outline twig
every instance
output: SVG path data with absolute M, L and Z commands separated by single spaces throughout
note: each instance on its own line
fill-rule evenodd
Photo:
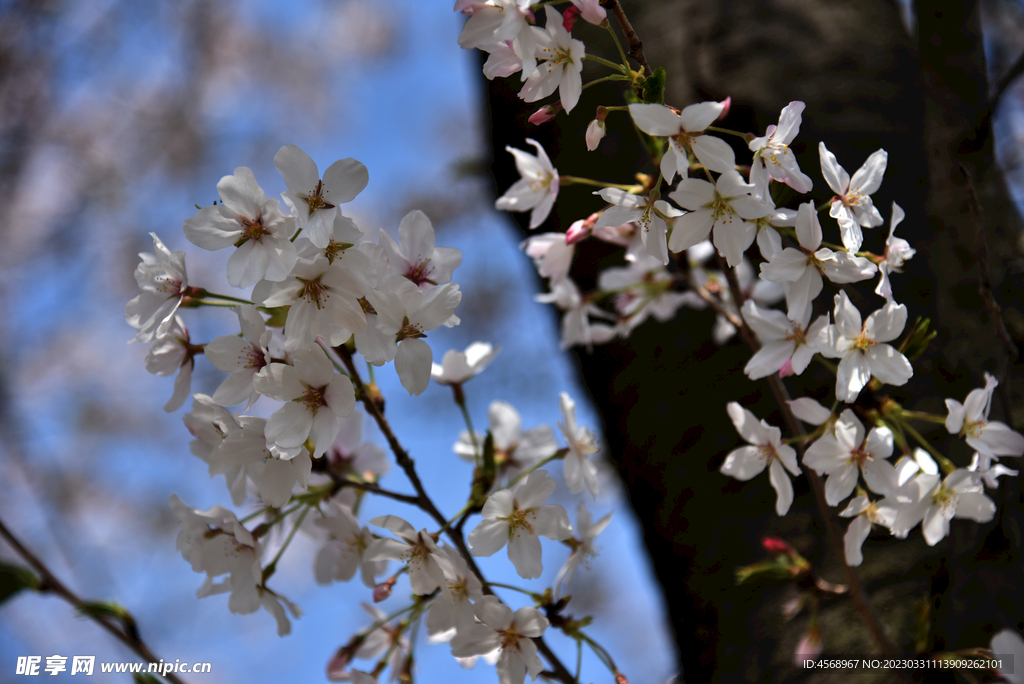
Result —
M 827 504 L 821 479 L 816 472 L 809 468 L 804 468 L 817 504 L 818 511 L 825 525 L 831 546 L 837 555 L 846 575 L 851 597 L 866 626 L 873 636 L 877 646 L 884 654 L 893 655 L 897 653 L 875 617 L 853 568 L 846 562 L 844 545 L 833 523 L 832 514 Z M 766 378 L 789 430 L 796 437 L 804 436 L 804 432 L 788 404 L 789 396 L 784 384 L 776 373 Z M 719 256 L 720 266 L 725 274 L 733 300 L 737 308 L 741 310 L 745 297 L 734 270 Z M 751 350 L 755 353 L 761 348 L 756 336 L 743 319 L 740 331 Z
M 1010 413 L 1011 403 L 1009 388 L 1009 370 L 1018 357 L 1017 347 L 1010 336 L 1003 320 L 1000 307 L 993 294 L 989 255 L 984 226 L 984 215 L 970 173 L 961 162 L 959 169 L 965 180 L 974 221 L 974 230 L 978 244 L 979 278 L 978 291 L 990 316 L 996 324 L 996 332 L 1006 351 L 1006 356 L 1002 364 L 1002 369 L 998 376 L 1000 395 L 1004 414 L 1008 422 L 1013 423 L 1012 417 Z
M 385 438 L 398 463 L 412 484 L 418 496 L 408 498 L 442 526 L 447 528 L 445 533 L 462 555 L 471 571 L 481 582 L 485 593 L 493 595 L 492 591 L 470 552 L 461 533 L 461 520 L 458 528 L 454 529 L 447 525 L 448 521 L 435 506 L 422 484 L 415 469 L 413 460 L 398 440 L 385 417 L 369 393 L 364 390 L 364 384 L 353 362 L 351 352 L 343 346 L 334 348 L 351 375 L 357 395 L 367 411 L 374 419 Z M 552 673 L 557 679 L 565 684 L 571 684 L 575 681 L 573 676 L 550 649 L 542 637 L 534 639 L 539 651 L 547 658 L 553 669 Z
M 645 75 L 650 76 L 653 72 L 648 63 L 645 55 L 642 42 L 630 23 L 623 10 L 618 0 L 602 0 L 601 5 L 612 12 L 616 18 L 624 34 L 629 46 L 629 55 L 645 70 Z
M 164 661 L 155 656 L 137 634 L 130 634 L 114 625 L 107 619 L 88 610 L 87 604 L 65 586 L 48 568 L 42 561 L 24 546 L 0 519 L 0 533 L 15 551 L 39 573 L 43 584 L 38 591 L 54 593 L 75 607 L 80 613 L 98 624 L 128 647 L 140 657 L 152 664 L 158 664 Z M 184 684 L 174 673 L 160 674 L 165 679 L 173 684 Z

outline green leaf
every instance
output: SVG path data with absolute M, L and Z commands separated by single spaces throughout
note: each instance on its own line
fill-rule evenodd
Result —
M 642 97 L 644 103 L 664 104 L 664 99 L 666 79 L 666 73 L 664 68 L 660 67 L 655 70 L 653 74 L 644 80 L 642 86 Z
M 15 565 L 0 563 L 0 604 L 23 590 L 38 590 L 41 585 L 39 578 L 27 568 Z

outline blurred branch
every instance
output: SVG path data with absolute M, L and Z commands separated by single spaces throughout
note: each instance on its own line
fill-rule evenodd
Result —
M 14 550 L 39 573 L 42 582 L 37 591 L 54 593 L 75 607 L 79 614 L 94 621 L 127 646 L 135 653 L 150 663 L 157 664 L 165 662 L 154 655 L 138 634 L 134 620 L 126 611 L 121 619 L 124 628 L 119 628 L 96 610 L 97 604 L 84 601 L 71 591 L 50 571 L 46 565 L 24 546 L 0 519 L 0 536 L 4 537 Z M 173 684 L 184 684 L 174 673 L 160 675 Z
M 642 42 L 626 16 L 618 0 L 602 0 L 601 5 L 613 13 L 621 28 L 629 45 L 629 55 L 641 65 L 645 72 L 645 76 L 650 76 L 653 72 L 648 63 L 645 55 Z

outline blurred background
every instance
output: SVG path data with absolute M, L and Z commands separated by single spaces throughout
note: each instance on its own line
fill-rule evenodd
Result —
M 290 637 L 278 638 L 269 614 L 232 615 L 224 595 L 197 600 L 194 593 L 203 581 L 174 550 L 177 525 L 166 504 L 172 492 L 197 509 L 231 502 L 222 478 L 210 480 L 205 464 L 190 454 L 181 414 L 161 411 L 173 382 L 145 372 L 146 345 L 128 343 L 134 332 L 124 323 L 124 304 L 139 292 L 132 276 L 141 251 L 152 251 L 152 231 L 171 249 L 186 251 L 190 283 L 226 294 L 225 253 L 204 252 L 185 241 L 180 225 L 216 197 L 216 182 L 239 166 L 249 166 L 270 198 L 285 189 L 272 158 L 284 144 L 298 144 L 323 168 L 339 158 L 356 157 L 370 169 L 370 185 L 345 211 L 365 232 L 395 231 L 404 213 L 419 207 L 434 221 L 438 245 L 460 248 L 465 260 L 453 279 L 462 285 L 461 326 L 429 335 L 436 357 L 480 339 L 504 347 L 489 369 L 466 387 L 475 425 L 483 430 L 491 400 L 508 400 L 522 412 L 524 429 L 546 424 L 557 430 L 559 391 L 578 398 L 581 424 L 598 426 L 546 307 L 532 301 L 537 279 L 506 218 L 493 212 L 490 182 L 482 173 L 485 144 L 477 56 L 456 44 L 464 20 L 445 3 L 352 1 L 307 3 L 209 1 L 165 2 L 18 0 L 0 3 L 0 187 L 9 200 L 0 207 L 0 454 L 0 518 L 80 597 L 118 601 L 136 617 L 143 638 L 162 659 L 212 662 L 212 674 L 183 676 L 189 682 L 323 681 L 326 662 L 369 618 L 358 605 L 371 595 L 359 582 L 318 587 L 311 571 L 317 544 L 299 534 L 270 585 L 303 608 Z M 674 655 L 638 528 L 612 474 L 603 471 L 601 497 L 586 502 L 596 518 L 614 510 L 611 524 L 598 540 L 602 555 L 575 577 L 570 614 L 596 616 L 592 632 L 634 682 L 664 682 L 674 671 Z M 408 397 L 390 367 L 377 373 L 392 422 L 444 514 L 460 509 L 472 470 L 450 450 L 464 424 L 447 388 L 432 385 L 420 398 Z M 18 655 L 97 655 L 97 661 L 135 661 L 137 657 L 55 597 L 23 594 L 0 606 L 0 682 L 13 680 Z M 443 645 L 431 646 L 422 637 L 417 648 L 418 682 L 496 682 L 492 665 L 462 671 Z M 186 311 L 192 341 L 205 342 L 238 326 L 231 310 Z M 545 541 L 545 573 L 537 588 L 551 585 L 569 550 Z M 191 389 L 212 394 L 223 375 L 200 358 Z M 426 525 L 414 509 L 367 500 L 360 519 L 390 511 Z M 481 563 L 490 579 L 519 581 L 502 553 Z M 587 653 L 584 680 L 607 681 L 609 673 Z M 572 667 L 575 645 L 554 635 L 548 642 Z M 391 490 L 410 491 L 395 468 L 384 482 Z M 575 522 L 577 497 L 560 498 Z M 383 610 L 401 605 L 402 583 Z M 363 436 L 385 445 L 367 420 Z M 0 559 L 12 560 L 12 551 L 0 542 Z M 503 597 L 514 606 L 524 605 L 513 592 Z

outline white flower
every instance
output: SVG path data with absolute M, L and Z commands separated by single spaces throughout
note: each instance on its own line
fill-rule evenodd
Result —
M 859 251 L 863 241 L 861 226 L 872 227 L 882 225 L 883 219 L 873 204 L 870 195 L 878 190 L 887 165 L 887 154 L 885 150 L 878 150 L 871 155 L 851 179 L 847 172 L 839 165 L 835 157 L 822 142 L 818 145 L 822 172 L 828 185 L 836 194 L 832 201 L 830 216 L 837 219 L 840 226 L 842 241 L 845 247 L 852 253 Z
M 998 478 L 1006 475 L 1013 476 L 1017 476 L 1019 472 L 1006 467 L 998 463 L 993 464 L 993 461 L 996 457 L 990 454 L 984 454 L 980 452 L 974 452 L 971 463 L 967 469 L 971 472 L 977 473 L 988 488 L 994 489 L 998 488 Z
M 522 59 L 523 76 L 524 80 L 536 69 L 536 33 L 528 23 L 527 18 L 530 14 L 531 0 L 457 0 L 454 9 L 470 16 L 458 39 L 459 45 L 464 49 L 484 46 L 507 41 L 511 42 L 515 54 Z
M 418 286 L 424 289 L 450 282 L 453 271 L 462 263 L 462 252 L 455 248 L 435 247 L 435 232 L 430 220 L 422 211 L 414 210 L 404 217 L 399 226 L 400 245 L 385 231 L 380 231 L 380 243 L 387 252 L 391 273 L 402 275 Z
M 495 401 L 490 404 L 488 412 L 489 428 L 492 436 L 496 469 L 495 487 L 506 477 L 512 478 L 541 460 L 554 454 L 559 449 L 552 430 L 549 426 L 540 426 L 523 432 L 521 416 L 514 407 L 506 402 Z M 470 461 L 476 461 L 478 455 L 468 431 L 463 431 L 453 449 L 458 456 Z M 485 437 L 478 433 L 476 445 L 482 445 Z
M 596 119 L 589 124 L 585 134 L 585 140 L 588 151 L 594 151 L 598 148 L 600 141 L 606 136 L 606 126 L 605 121 Z
M 515 52 L 510 41 L 505 41 L 477 46 L 482 50 L 490 54 L 484 65 L 483 73 L 488 80 L 492 80 L 496 77 L 506 77 L 522 70 L 523 66 L 523 61 Z M 537 63 L 534 58 L 533 63 Z
M 642 241 L 650 255 L 660 260 L 663 265 L 667 265 L 669 260 L 667 245 L 668 222 L 684 214 L 666 202 L 659 200 L 651 202 L 650 197 L 632 194 L 616 188 L 605 188 L 594 193 L 613 205 L 602 213 L 594 226 L 594 230 L 636 222 Z
M 237 416 L 240 429 L 233 430 L 227 435 L 210 467 L 211 475 L 223 473 L 227 479 L 237 467 L 255 485 L 262 500 L 267 506 L 281 507 L 288 503 L 298 482 L 303 491 L 308 485 L 312 463 L 307 451 L 299 447 L 283 449 L 274 444 L 268 444 L 266 437 L 266 419 L 249 416 Z
M 567 114 L 576 106 L 582 91 L 581 76 L 585 47 L 581 41 L 572 38 L 563 25 L 560 13 L 550 6 L 544 6 L 547 19 L 544 29 L 534 29 L 537 50 L 535 54 L 541 61 L 527 79 L 519 94 L 520 98 L 527 102 L 535 102 L 548 96 L 558 89 L 561 103 Z
M 295 145 L 282 146 L 275 156 L 275 166 L 284 179 L 289 191 L 282 194 L 287 203 L 294 209 L 296 224 L 304 230 L 304 234 L 316 247 L 326 247 L 330 240 L 336 215 L 341 212 L 336 205 L 352 201 L 368 184 L 368 171 L 362 163 L 352 158 L 337 161 L 327 168 L 321 180 L 317 165 L 308 155 Z
M 687 106 L 678 115 L 666 106 L 655 104 L 629 104 L 629 111 L 638 128 L 649 135 L 668 138 L 669 147 L 662 159 L 660 168 L 666 182 L 671 184 L 677 173 L 686 178 L 689 166 L 687 150 L 691 149 L 700 163 L 710 170 L 721 174 L 735 169 L 735 154 L 729 144 L 719 138 L 702 133 L 725 111 L 726 102 L 704 102 Z
M 299 258 L 312 260 L 319 256 L 323 256 L 331 263 L 344 257 L 346 251 L 363 241 L 364 237 L 362 232 L 352 219 L 344 216 L 339 212 L 335 216 L 330 237 L 325 246 L 316 246 L 305 236 L 301 236 L 294 242 Z
M 862 545 L 869 535 L 873 524 L 877 524 L 887 528 L 891 528 L 898 513 L 898 509 L 883 503 L 873 502 L 865 496 L 857 496 L 852 499 L 840 515 L 844 517 L 854 517 L 844 537 L 844 546 L 846 562 L 851 566 L 859 566 L 863 563 Z
M 296 249 L 290 239 L 295 231 L 294 220 L 281 214 L 276 199 L 268 200 L 263 190 L 257 183 L 251 170 L 245 167 L 238 167 L 232 176 L 225 176 L 216 184 L 222 204 L 204 207 L 184 224 L 184 233 L 191 242 L 204 249 L 219 250 L 233 245 L 237 247 L 227 263 L 227 281 L 234 287 L 247 288 L 262 279 L 280 281 L 286 277 L 296 262 Z
M 536 156 L 512 147 L 505 147 L 513 155 L 521 179 L 514 184 L 495 202 L 497 210 L 523 212 L 531 210 L 529 229 L 534 229 L 541 225 L 547 218 L 553 206 L 559 190 L 559 175 L 541 145 L 532 139 L 525 140 L 535 147 L 538 153 Z
M 890 302 L 893 298 L 889 274 L 902 271 L 903 264 L 916 254 L 916 250 L 910 247 L 908 241 L 894 237 L 894 232 L 897 226 L 905 218 L 905 212 L 893 201 L 889 236 L 888 236 L 883 260 L 879 264 L 880 279 L 875 292 Z
M 556 488 L 556 484 L 543 469 L 532 472 L 515 490 L 505 489 L 498 491 L 489 497 L 481 513 L 483 519 L 469 535 L 467 540 L 473 556 L 490 556 L 508 545 L 508 556 L 521 578 L 530 579 L 540 577 L 542 570 L 542 553 L 539 536 L 559 541 L 567 539 L 574 533 L 566 512 L 561 506 L 543 503 Z
M 229 377 L 223 381 L 213 395 L 213 400 L 224 406 L 231 406 L 247 400 L 246 409 L 250 408 L 260 396 L 253 388 L 253 377 L 267 364 L 270 355 L 268 349 L 273 331 L 267 330 L 264 320 L 256 308 L 250 305 L 241 305 L 236 308 L 241 328 L 242 336 L 228 335 L 217 337 L 205 346 L 204 353 L 213 365 L 220 370 L 230 373 Z
M 664 268 L 660 260 L 645 253 L 641 253 L 624 267 L 611 267 L 600 272 L 598 280 L 599 290 L 616 293 L 611 297 L 620 320 L 618 328 L 624 336 L 652 316 L 661 323 L 673 319 L 680 307 L 698 302 L 703 306 L 704 302 L 692 292 L 679 292 L 675 290 L 676 278 Z
M 442 360 L 442 364 L 432 364 L 431 375 L 435 382 L 444 385 L 461 385 L 482 372 L 497 355 L 501 351 L 501 347 L 493 347 L 490 343 L 482 342 L 474 342 L 463 352 L 452 350 L 447 351 Z
M 199 348 L 191 345 L 188 331 L 179 316 L 174 316 L 174 324 L 158 336 L 146 358 L 146 367 L 148 372 L 166 377 L 177 371 L 177 373 L 171 397 L 163 407 L 166 412 L 172 412 L 181 407 L 189 396 L 191 384 L 191 378 L 194 367 L 194 355 Z
M 569 452 L 564 459 L 564 476 L 569 490 L 573 493 L 581 492 L 585 484 L 593 496 L 597 497 L 597 468 L 588 458 L 599 449 L 599 444 L 593 432 L 587 428 L 578 426 L 576 420 L 576 405 L 567 393 L 563 392 L 560 395 L 560 405 L 564 422 L 559 422 L 559 427 L 569 447 Z
M 743 253 L 754 241 L 757 231 L 756 224 L 742 220 L 760 218 L 769 214 L 769 208 L 758 198 L 751 195 L 754 186 L 744 182 L 740 174 L 731 168 L 720 175 L 715 185 L 701 179 L 683 179 L 669 197 L 679 205 L 691 211 L 675 220 L 668 247 L 673 252 L 679 252 L 693 246 L 706 239 L 713 229 L 714 244 L 732 268 L 740 263 Z
M 266 425 L 267 444 L 277 444 L 285 448 L 302 446 L 308 438 L 314 445 L 313 458 L 322 455 L 338 435 L 341 419 L 350 415 L 354 410 L 355 397 L 351 382 L 345 377 L 335 373 L 333 366 L 323 349 L 316 347 L 310 350 L 300 350 L 292 353 L 293 365 L 272 363 L 263 368 L 254 378 L 254 386 L 259 393 L 286 404 L 271 416 Z
M 514 613 L 494 596 L 486 596 L 475 607 L 476 616 L 482 624 L 464 634 L 460 633 L 452 643 L 452 655 L 458 657 L 488 654 L 500 648 L 501 653 L 497 663 L 500 684 L 522 684 L 528 672 L 534 681 L 543 669 L 543 663 L 537 653 L 537 646 L 531 639 L 541 637 L 549 625 L 548 620 L 534 607 L 522 607 Z
M 777 494 L 776 510 L 778 515 L 783 516 L 788 512 L 793 500 L 793 490 L 787 470 L 795 476 L 801 475 L 796 458 L 796 451 L 791 447 L 781 443 L 781 429 L 771 426 L 765 421 L 758 422 L 755 416 L 736 402 L 730 402 L 727 407 L 729 415 L 740 436 L 751 445 L 739 448 L 730 452 L 720 470 L 722 474 L 733 477 L 741 481 L 748 481 L 768 467 L 771 484 Z
M 427 630 L 433 644 L 449 640 L 458 632 L 464 633 L 474 628 L 475 619 L 473 602 L 479 603 L 484 597 L 481 581 L 470 570 L 466 561 L 454 547 L 445 546 L 440 549 L 449 558 L 452 574 L 441 587 L 441 592 L 447 594 L 447 600 L 434 599 L 430 605 L 427 621 Z
M 184 252 L 178 251 L 171 253 L 154 232 L 150 234 L 154 242 L 155 254 L 140 253 L 141 262 L 135 270 L 135 278 L 142 293 L 127 303 L 125 309 L 126 323 L 137 329 L 136 340 L 143 342 L 151 342 L 159 335 L 164 335 L 173 323 L 175 314 L 183 298 L 189 291 Z
M 555 285 L 567 276 L 571 266 L 575 250 L 575 244 L 569 244 L 565 233 L 543 233 L 528 238 L 519 245 L 533 260 L 539 275 L 550 279 L 550 284 Z
M 873 376 L 883 383 L 899 386 L 905 384 L 913 374 L 913 368 L 905 356 L 887 343 L 897 338 L 903 331 L 907 317 L 906 306 L 890 302 L 869 316 L 863 326 L 860 313 L 842 290 L 835 298 L 835 325 L 829 327 L 827 344 L 821 346 L 823 355 L 840 359 L 837 375 L 836 398 L 851 404 Z
M 789 146 L 798 133 L 805 104 L 799 101 L 795 101 L 788 104 L 781 112 L 778 125 L 769 125 L 765 136 L 756 138 L 749 143 L 749 149 L 754 152 L 754 159 L 751 168 L 751 183 L 756 186 L 767 185 L 767 177 L 786 184 L 801 193 L 808 193 L 812 188 L 812 180 L 801 172 L 795 156 Z
M 810 325 L 811 306 L 807 304 L 802 315 L 796 320 L 791 320 L 779 311 L 761 309 L 751 300 L 747 300 L 742 309 L 743 317 L 758 336 L 762 346 L 747 363 L 743 371 L 752 379 L 761 379 L 786 368 L 789 374 L 802 374 L 818 349 L 818 337 L 829 325 L 828 315 L 821 315 Z
M 1012 660 L 1006 659 L 1000 663 L 999 671 L 1003 678 L 1011 684 L 1024 684 L 1024 670 L 1021 666 L 1024 662 L 1024 641 L 1018 632 L 1008 629 L 1004 629 L 993 636 L 990 645 L 994 657 L 1011 656 Z
M 889 493 L 891 478 L 886 467 L 891 468 L 886 460 L 893 452 L 893 434 L 887 427 L 875 427 L 865 436 L 865 426 L 850 409 L 845 409 L 835 425 L 833 433 L 826 434 L 811 445 L 804 454 L 804 464 L 821 474 L 829 474 L 825 487 L 826 500 L 829 505 L 836 506 L 852 493 L 858 481 L 858 471 L 862 472 L 866 483 L 871 490 L 884 495 Z
M 412 592 L 419 595 L 430 595 L 436 588 L 446 586 L 448 578 L 455 578 L 455 573 L 447 554 L 442 552 L 426 529 L 417 532 L 408 522 L 396 516 L 387 515 L 371 519 L 370 523 L 393 532 L 401 541 L 388 538 L 373 540 L 363 555 L 364 560 L 392 560 L 407 563 Z M 442 591 L 442 595 L 451 600 L 450 594 Z
M 951 473 L 940 483 L 938 475 L 921 474 L 915 479 L 923 493 L 918 501 L 901 510 L 893 526 L 893 532 L 898 536 L 905 533 L 921 522 L 924 539 L 932 547 L 948 535 L 950 521 L 953 517 L 970 519 L 980 523 L 989 522 L 994 517 L 996 509 L 994 502 L 983 493 L 983 488 L 978 482 L 978 475 L 962 468 Z
M 605 8 L 600 5 L 600 0 L 570 0 L 574 6 L 580 10 L 580 14 L 586 22 L 596 25 L 600 25 L 606 19 L 607 15 Z
M 986 372 L 985 377 L 986 383 L 984 388 L 971 391 L 963 404 L 953 399 L 946 399 L 945 403 L 949 412 L 945 425 L 950 434 L 964 436 L 969 446 L 980 452 L 994 456 L 1021 456 L 1024 452 L 1024 436 L 1008 427 L 1004 422 L 988 420 L 992 394 L 999 381 Z
M 613 513 L 608 513 L 595 523 L 592 523 L 592 516 L 581 501 L 578 506 L 576 530 L 579 536 L 568 541 L 574 550 L 559 573 L 555 588 L 555 598 L 560 597 L 560 588 L 563 581 L 567 585 L 571 583 L 575 573 L 581 564 L 589 564 L 589 560 L 598 554 L 598 550 L 593 541 L 607 526 L 610 522 Z
M 266 307 L 290 306 L 285 325 L 287 349 L 309 349 L 320 336 L 332 346 L 343 344 L 353 334 L 363 333 L 367 326 L 366 315 L 359 301 L 368 292 L 367 276 L 373 271 L 369 259 L 359 251 L 352 251 L 344 260 L 331 263 L 325 256 L 319 255 L 313 260 L 299 259 L 291 273 L 284 281 L 275 282 L 264 280 L 257 284 L 252 293 L 253 301 Z
M 610 318 L 610 316 L 588 300 L 584 300 L 579 290 L 571 278 L 567 277 L 557 283 L 551 285 L 551 293 L 535 295 L 534 300 L 541 303 L 553 303 L 564 312 L 561 327 L 562 336 L 561 345 L 564 350 L 581 343 L 588 347 L 607 342 L 615 336 L 616 329 L 609 325 L 590 322 L 590 316 Z
M 328 535 L 327 543 L 322 547 L 317 554 L 314 566 L 314 575 L 318 583 L 327 584 L 335 580 L 348 581 L 355 575 L 357 569 L 361 571 L 361 580 L 366 587 L 375 587 L 375 576 L 384 572 L 387 562 L 370 560 L 365 557 L 368 548 L 374 540 L 372 535 L 367 527 L 360 527 L 349 507 L 332 502 L 327 507 L 322 516 L 314 521 L 316 526 L 326 531 Z
M 835 283 L 853 283 L 870 278 L 877 270 L 876 266 L 867 259 L 843 251 L 835 252 L 827 248 L 821 248 L 822 232 L 813 203 L 809 202 L 799 206 L 795 226 L 801 249 L 787 248 L 772 255 L 767 263 L 761 263 L 761 277 L 771 282 L 792 283 L 787 293 L 788 316 L 792 319 L 801 314 L 821 292 L 823 287 L 822 273 Z

